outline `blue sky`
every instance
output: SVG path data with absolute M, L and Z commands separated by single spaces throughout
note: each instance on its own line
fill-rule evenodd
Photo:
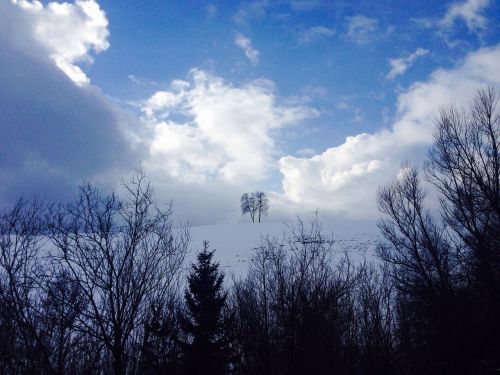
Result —
M 238 199 L 242 192 L 259 189 L 267 192 L 271 200 L 271 221 L 314 210 L 337 218 L 376 219 L 375 190 L 396 176 L 403 162 L 421 163 L 432 140 L 433 118 L 442 105 L 454 104 L 466 107 L 477 89 L 487 85 L 500 87 L 500 2 L 491 0 L 420 1 L 341 1 L 287 0 L 243 2 L 88 0 L 61 2 L 18 0 L 0 0 L 0 79 L 0 125 L 10 144 L 0 151 L 0 198 L 5 203 L 21 192 L 60 199 L 73 196 L 79 183 L 89 180 L 110 188 L 140 165 L 146 169 L 161 200 L 173 200 L 179 214 L 194 223 L 239 221 Z

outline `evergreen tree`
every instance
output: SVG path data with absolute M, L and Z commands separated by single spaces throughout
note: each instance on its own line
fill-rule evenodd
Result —
M 185 292 L 185 299 L 187 310 L 181 320 L 183 330 L 189 339 L 183 344 L 184 360 L 184 372 L 190 374 L 224 374 L 228 369 L 229 355 L 227 321 L 224 315 L 224 309 L 226 304 L 227 294 L 223 287 L 224 274 L 219 271 L 219 264 L 212 262 L 214 251 L 208 251 L 208 242 L 204 241 L 204 249 L 197 255 L 197 264 L 193 264 L 191 272 L 188 278 L 188 288 Z

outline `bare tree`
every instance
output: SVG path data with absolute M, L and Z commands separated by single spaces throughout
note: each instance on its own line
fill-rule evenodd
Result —
M 437 298 L 439 290 L 450 290 L 450 246 L 446 240 L 444 228 L 435 223 L 428 211 L 424 207 L 425 194 L 421 188 L 417 169 L 404 165 L 400 174 L 391 185 L 380 189 L 378 195 L 378 203 L 380 211 L 387 216 L 379 221 L 379 227 L 383 235 L 389 241 L 378 246 L 378 254 L 383 260 L 396 266 L 394 275 L 398 288 L 405 291 L 413 291 L 417 288 L 424 288 Z
M 314 220 L 309 227 L 300 222 L 281 238 L 266 237 L 262 239 L 251 262 L 247 280 L 235 283 L 234 300 L 236 315 L 236 345 L 240 351 L 242 373 L 260 373 L 264 374 L 291 373 L 301 374 L 312 373 L 356 373 L 353 366 L 354 316 L 352 294 L 359 276 L 359 271 L 344 254 L 337 252 L 332 238 L 323 234 L 320 223 Z
M 84 301 L 78 284 L 69 279 L 67 271 L 53 263 L 50 254 L 50 241 L 46 235 L 45 206 L 34 200 L 19 199 L 11 210 L 4 211 L 0 216 L 0 306 L 0 320 L 4 342 L 0 343 L 1 373 L 74 374 L 98 368 L 100 349 L 94 345 L 92 338 L 75 330 L 74 323 L 82 315 Z
M 241 198 L 241 206 L 242 214 L 248 213 L 254 224 L 256 217 L 259 223 L 261 222 L 261 216 L 267 215 L 269 207 L 269 203 L 267 198 L 264 192 L 257 191 L 250 193 L 244 193 Z
M 77 329 L 95 338 L 106 347 L 113 359 L 112 367 L 115 374 L 125 374 L 129 357 L 127 351 L 138 339 L 138 331 L 146 324 L 149 306 L 162 304 L 184 260 L 189 236 L 187 229 L 173 229 L 171 204 L 162 210 L 155 202 L 153 192 L 143 172 L 139 172 L 129 183 L 124 183 L 127 199 L 120 199 L 113 193 L 105 195 L 92 185 L 81 186 L 79 197 L 74 203 L 52 209 L 49 228 L 51 237 L 58 250 L 54 257 L 67 270 L 84 297 L 85 308 L 81 317 L 76 322 Z
M 392 279 L 397 290 L 397 300 L 400 346 L 399 350 L 404 357 L 405 367 L 412 363 L 417 372 L 429 371 L 439 372 L 460 366 L 456 358 L 466 359 L 458 354 L 464 341 L 458 338 L 456 314 L 453 281 L 457 274 L 451 245 L 447 239 L 445 228 L 434 220 L 424 206 L 425 194 L 421 188 L 417 170 L 406 165 L 392 184 L 379 190 L 378 199 L 379 209 L 385 216 L 379 223 L 379 227 L 387 242 L 380 244 L 377 250 L 380 258 L 389 265 Z
M 254 193 L 255 196 L 256 208 L 258 215 L 258 221 L 260 224 L 261 220 L 261 216 L 267 215 L 269 207 L 269 202 L 264 192 L 258 191 Z
M 500 109 L 499 96 L 492 87 L 484 90 L 479 90 L 468 114 L 452 107 L 442 110 L 438 119 L 434 146 L 430 149 L 428 162 L 425 169 L 428 177 L 441 194 L 441 204 L 444 221 L 451 229 L 464 250 L 462 261 L 474 279 L 479 291 L 486 291 L 500 308 Z
M 39 202 L 32 200 L 19 199 L 11 210 L 3 211 L 0 216 L 0 301 L 3 323 L 9 322 L 11 328 L 8 346 L 14 349 L 11 354 L 12 358 L 7 358 L 13 371 L 28 372 L 38 368 L 39 373 L 56 373 L 50 350 L 41 331 L 41 317 L 39 312 L 41 305 L 41 295 L 39 284 L 44 275 L 41 251 L 44 239 L 42 235 L 44 228 L 43 213 L 44 207 Z M 7 350 L 6 346 L 0 350 Z
M 361 270 L 356 292 L 355 309 L 356 319 L 352 326 L 357 330 L 356 344 L 359 353 L 356 357 L 360 373 L 393 373 L 397 360 L 397 349 L 396 332 L 397 322 L 395 316 L 394 290 L 387 267 L 379 267 L 373 264 L 365 264 Z
M 436 123 L 435 141 L 429 152 L 429 159 L 425 166 L 426 177 L 437 189 L 441 205 L 441 220 L 433 218 L 424 207 L 425 194 L 421 188 L 417 170 L 406 166 L 392 184 L 379 190 L 378 207 L 385 216 L 378 224 L 387 241 L 378 247 L 379 256 L 388 264 L 397 290 L 396 306 L 398 318 L 399 353 L 406 357 L 406 366 L 411 365 L 418 372 L 468 371 L 474 373 L 493 371 L 498 362 L 500 325 L 498 318 L 500 311 L 500 118 L 499 97 L 493 88 L 479 90 L 468 113 L 455 107 L 442 109 Z
M 248 213 L 250 216 L 253 223 L 255 222 L 255 215 L 257 211 L 256 206 L 255 198 L 253 193 L 244 193 L 241 198 L 240 203 L 241 201 L 241 207 L 242 213 L 243 215 Z
M 62 269 L 53 271 L 51 276 L 46 278 L 42 283 L 41 288 L 43 289 L 41 303 L 39 322 L 41 323 L 41 334 L 50 349 L 50 358 L 57 374 L 72 374 L 84 370 L 85 366 L 85 359 L 83 354 L 89 350 L 88 341 L 93 339 L 74 329 L 76 320 L 80 318 L 85 308 L 85 300 L 80 287 L 75 281 L 71 279 L 67 270 Z M 98 354 L 100 350 L 93 350 L 92 347 L 91 351 Z
M 449 230 L 450 238 L 454 245 L 461 269 L 461 283 L 468 290 L 466 294 L 470 304 L 469 317 L 478 322 L 476 326 L 470 328 L 470 340 L 476 343 L 476 356 L 483 363 L 490 363 L 492 369 L 499 360 L 499 356 L 490 353 L 500 353 L 500 345 L 497 338 L 500 334 L 500 248 L 500 97 L 493 88 L 487 88 L 478 91 L 468 113 L 453 106 L 442 110 L 436 124 L 435 142 L 429 153 L 429 162 L 424 166 L 428 179 L 437 189 L 441 196 L 441 210 L 443 220 Z M 474 306 L 483 306 L 479 310 Z

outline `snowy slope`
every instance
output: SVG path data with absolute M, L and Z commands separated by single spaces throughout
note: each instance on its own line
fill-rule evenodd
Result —
M 221 224 L 191 227 L 191 249 L 188 259 L 188 263 L 194 261 L 196 252 L 201 249 L 204 240 L 209 241 L 210 249 L 216 249 L 214 258 L 218 261 L 228 277 L 233 275 L 237 277 L 244 276 L 248 268 L 248 263 L 252 256 L 254 249 L 258 244 L 261 238 L 267 235 L 271 236 L 282 237 L 283 233 L 287 231 L 287 223 L 262 223 L 258 224 L 248 223 L 237 223 L 233 224 Z M 335 240 L 337 249 L 341 251 L 347 251 L 355 257 L 360 259 L 365 253 L 368 258 L 373 256 L 375 247 L 379 239 L 379 233 L 374 222 L 350 222 L 323 223 L 323 231 L 325 235 L 332 234 Z
M 250 260 L 261 239 L 266 236 L 282 238 L 285 233 L 289 232 L 289 228 L 297 223 L 264 222 L 259 224 L 246 223 L 219 224 L 190 227 L 191 239 L 189 246 L 189 251 L 183 269 L 188 272 L 191 263 L 195 262 L 197 252 L 202 249 L 204 240 L 209 241 L 210 249 L 216 249 L 214 259 L 219 262 L 226 275 L 226 280 L 230 280 L 233 275 L 237 278 L 245 277 Z M 380 239 L 380 234 L 374 222 L 355 221 L 343 221 L 345 222 L 322 223 L 324 236 L 333 235 L 336 250 L 342 252 L 347 251 L 352 259 L 362 260 L 365 255 L 368 259 L 373 258 L 376 245 Z M 42 252 L 48 253 L 56 250 L 48 237 L 41 240 Z M 309 226 L 308 222 L 304 222 L 305 228 Z

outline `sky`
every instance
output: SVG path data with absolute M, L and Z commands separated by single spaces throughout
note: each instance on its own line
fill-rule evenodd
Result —
M 295 0 L 254 1 L 82 0 L 62 2 L 23 0 L 0 0 L 0 127 L 3 141 L 0 150 L 0 205 L 7 206 L 17 197 L 35 195 L 54 202 L 75 198 L 78 185 L 91 181 L 106 190 L 120 188 L 120 183 L 140 167 L 146 171 L 160 202 L 173 202 L 176 214 L 194 225 L 245 221 L 239 210 L 239 198 L 243 192 L 262 190 L 270 197 L 270 222 L 313 212 L 341 219 L 377 219 L 376 189 L 392 181 L 406 162 L 420 166 L 432 142 L 436 116 L 442 107 L 452 104 L 467 109 L 476 91 L 489 85 L 500 90 L 500 1 L 491 0 L 421 1 L 381 0 L 335 1 Z

